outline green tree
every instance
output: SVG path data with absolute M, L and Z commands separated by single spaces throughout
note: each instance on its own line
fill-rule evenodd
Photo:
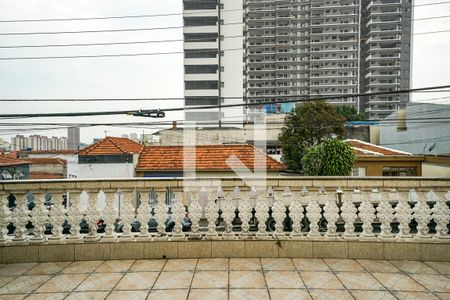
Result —
M 337 109 L 338 114 L 339 114 L 346 118 L 344 119 L 347 121 L 363 121 L 367 120 L 366 116 L 364 114 L 358 113 L 356 108 L 352 106 L 338 106 Z
M 337 139 L 331 139 L 319 145 L 308 148 L 305 153 L 302 160 L 305 175 L 314 176 L 347 176 L 351 175 L 356 156 L 350 144 Z
M 283 151 L 283 155 L 282 159 L 289 169 L 294 171 L 298 171 L 302 169 L 301 161 L 305 150 L 310 147 L 321 143 L 335 136 L 341 138 L 344 133 L 344 117 L 338 114 L 335 106 L 328 104 L 325 100 L 319 101 L 308 101 L 297 107 L 290 113 L 285 118 L 284 126 L 281 131 L 279 138 Z

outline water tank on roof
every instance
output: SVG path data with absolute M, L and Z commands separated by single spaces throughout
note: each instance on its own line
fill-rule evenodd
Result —
M 295 103 L 291 102 L 286 102 L 288 103 L 282 103 L 281 106 L 281 112 L 284 113 L 290 113 L 295 107 Z

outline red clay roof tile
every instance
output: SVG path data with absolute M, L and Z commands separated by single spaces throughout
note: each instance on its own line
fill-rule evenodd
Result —
M 0 166 L 11 166 L 20 165 L 29 164 L 31 163 L 25 160 L 13 158 L 7 155 L 0 155 Z
M 258 169 L 267 168 L 267 170 L 276 171 L 284 170 L 285 166 L 274 159 L 259 151 L 251 145 L 205 145 L 205 146 L 195 146 L 195 166 L 197 170 L 225 171 L 229 171 L 235 168 L 238 169 L 247 168 L 251 170 Z M 183 170 L 185 158 L 187 164 L 193 165 L 194 159 L 189 156 L 193 155 L 194 148 L 189 147 L 183 148 L 183 146 L 149 146 L 144 148 L 140 156 L 136 170 L 141 171 L 152 171 Z M 237 158 L 242 164 L 232 160 L 233 156 Z
M 66 165 L 67 163 L 67 161 L 63 159 L 55 158 L 27 158 L 26 160 L 30 162 L 30 164 L 55 164 Z
M 96 143 L 81 150 L 76 153 L 78 155 L 103 155 L 126 154 L 137 154 L 141 152 L 144 146 L 131 140 L 126 138 L 110 137 L 106 137 Z

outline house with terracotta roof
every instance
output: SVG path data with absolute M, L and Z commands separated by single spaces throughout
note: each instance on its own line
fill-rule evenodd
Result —
M 28 161 L 19 159 L 6 155 L 0 154 L 0 180 L 26 179 L 30 178 L 29 177 L 29 172 L 30 166 L 29 168 L 30 163 Z
M 67 161 L 59 158 L 28 158 L 26 159 L 30 164 L 30 173 L 29 179 L 61 179 L 67 177 Z
M 389 148 L 353 139 L 347 139 L 346 141 L 351 145 L 357 157 L 357 159 L 354 165 L 353 174 L 355 176 L 422 176 L 422 164 L 424 160 L 424 156 L 415 156 L 410 153 Z
M 138 162 L 139 155 L 143 149 L 142 145 L 126 138 L 112 137 L 107 137 L 77 152 L 67 163 L 67 178 L 130 178 L 134 177 L 134 169 Z
M 185 170 L 191 172 L 195 171 L 195 177 L 235 177 L 241 172 L 245 172 L 266 171 L 268 176 L 278 176 L 286 167 L 281 163 L 261 152 L 251 145 L 203 145 L 190 147 L 176 146 L 148 146 L 143 149 L 136 167 L 136 177 L 182 177 Z

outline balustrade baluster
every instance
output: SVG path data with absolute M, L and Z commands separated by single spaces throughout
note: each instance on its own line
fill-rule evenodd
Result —
M 395 219 L 394 214 L 395 211 L 391 204 L 397 201 L 398 196 L 395 192 L 391 191 L 387 196 L 385 195 L 381 198 L 377 208 L 377 216 L 382 225 L 380 227 L 381 231 L 378 237 L 384 240 L 391 240 L 395 237 L 392 233 L 392 229 L 391 224 Z
M 97 222 L 99 219 L 99 212 L 97 208 L 97 196 L 96 198 L 97 193 L 92 192 L 87 194 L 88 196 L 88 205 L 86 211 L 84 212 L 85 216 L 85 219 L 87 223 L 89 228 L 89 232 L 85 239 L 86 242 L 96 242 L 100 240 L 100 238 L 97 232 Z M 92 194 L 96 195 L 92 197 L 91 196 Z
M 35 206 L 33 208 L 30 213 L 31 215 L 31 221 L 34 227 L 33 232 L 33 237 L 30 238 L 30 244 L 41 244 L 45 243 L 46 239 L 44 233 L 46 224 L 49 223 L 49 211 L 45 204 L 45 194 L 41 193 L 34 193 L 34 202 Z
M 235 217 L 235 212 L 236 210 L 235 205 L 231 199 L 225 199 L 222 204 L 222 212 L 221 216 L 224 222 L 225 226 L 225 232 L 223 233 L 223 237 L 227 239 L 234 239 L 235 235 L 232 230 L 233 230 L 232 220 L 233 221 Z
M 7 194 L 0 193 L 0 246 L 3 245 L 8 245 L 10 241 L 9 242 L 8 235 L 7 237 L 8 231 L 7 226 L 10 224 L 11 220 L 11 213 L 10 209 L 7 204 L 8 204 Z
M 253 201 L 254 200 L 250 198 L 251 196 L 247 194 L 242 197 L 239 207 L 239 217 L 242 223 L 241 227 L 242 229 L 240 236 L 241 239 L 247 239 L 251 236 L 250 231 L 250 223 L 249 223 L 252 217 Z
M 219 202 L 218 198 L 220 198 L 218 194 L 217 197 L 214 197 L 209 200 L 205 208 L 205 216 L 208 222 L 208 228 L 207 237 L 210 239 L 218 239 L 218 234 L 216 228 L 216 222 L 219 216 L 219 206 L 216 202 L 216 198 L 218 203 Z
M 307 233 L 308 238 L 313 238 L 313 239 L 321 236 L 319 230 L 319 221 L 321 220 L 322 216 L 321 214 L 322 210 L 318 202 L 318 198 L 314 199 L 310 195 L 309 200 L 310 200 L 306 208 L 306 216 L 309 222 L 309 230 L 308 235 Z
M 289 215 L 291 219 L 292 223 L 292 231 L 290 235 L 292 239 L 299 239 L 303 237 L 303 233 L 301 231 L 302 228 L 301 223 L 304 217 L 304 209 L 300 200 L 297 196 L 291 202 L 289 206 Z M 286 188 L 284 195 L 287 195 L 291 200 L 292 198 L 292 194 L 289 189 L 290 188 Z
M 105 206 L 101 208 L 99 218 L 103 220 L 103 224 L 105 227 L 105 232 L 101 239 L 101 242 L 116 242 L 118 238 L 115 232 L 115 224 L 118 219 L 118 207 L 114 206 L 115 198 L 118 197 L 115 191 L 109 191 L 105 192 L 103 191 L 104 196 Z
M 172 234 L 172 239 L 175 240 L 181 240 L 185 239 L 185 235 L 182 230 L 183 226 L 182 222 L 186 215 L 186 209 L 182 202 L 181 193 L 177 193 L 175 197 L 172 208 L 172 220 L 174 221 L 175 225 Z
M 376 217 L 375 213 L 376 211 L 372 202 L 373 196 L 368 198 L 367 192 L 355 191 L 355 193 L 361 193 L 361 203 L 358 209 L 358 215 L 363 223 L 362 227 L 363 231 L 360 235 L 360 240 L 371 240 L 375 238 L 375 236 L 373 232 L 373 228 L 372 224 Z M 378 191 L 373 190 L 372 193 L 377 193 Z
M 417 233 L 415 238 L 422 239 L 430 238 L 428 225 L 432 218 L 431 214 L 431 210 L 427 202 L 427 197 L 422 193 L 418 194 L 415 190 L 411 191 L 412 200 L 413 199 L 417 200 L 413 209 L 413 217 L 417 223 Z
M 408 194 L 404 193 L 400 193 L 398 199 L 399 201 L 397 205 L 394 209 L 396 214 L 394 214 L 395 218 L 399 223 L 399 232 L 396 237 L 397 239 L 409 238 L 411 237 L 409 224 L 413 218 L 413 212 L 408 202 L 409 198 Z
M 151 218 L 152 212 L 152 208 L 149 201 L 148 196 L 148 192 L 143 195 L 141 193 L 141 200 L 138 208 L 137 209 L 137 220 L 139 221 L 140 225 L 140 231 L 138 237 L 139 240 L 150 240 L 149 229 L 149 222 Z
M 80 198 L 81 194 L 76 194 L 76 192 L 69 192 L 67 196 L 68 206 L 68 221 L 70 225 L 70 231 L 69 229 L 70 234 L 67 239 L 67 242 L 72 243 L 80 243 L 83 241 L 83 237 L 80 235 L 81 227 L 80 225 L 83 220 L 83 213 L 81 209 L 81 202 Z
M 48 238 L 48 242 L 54 244 L 60 244 L 65 242 L 66 238 L 63 234 L 63 224 L 66 219 L 66 211 L 65 207 L 62 202 L 63 196 L 63 192 L 53 192 L 52 197 L 52 206 L 49 212 L 51 222 L 52 226 L 52 235 Z
M 437 197 L 433 191 L 431 191 L 427 196 L 432 199 L 435 198 L 435 204 L 432 210 L 432 217 L 436 223 L 436 234 L 434 238 L 448 240 L 450 237 L 448 227 L 449 222 L 450 224 L 450 209 L 447 204 L 447 202 L 450 202 L 450 191 L 445 195 L 440 196 L 442 197 Z
M 194 197 L 191 202 L 188 209 L 189 214 L 189 218 L 191 222 L 191 230 L 190 237 L 194 239 L 197 239 L 201 237 L 201 235 L 199 232 L 199 227 L 200 229 L 199 223 L 202 217 L 202 207 L 200 204 L 199 198 L 198 197 Z
M 163 240 L 167 239 L 167 236 L 165 231 L 167 218 L 168 218 L 168 208 L 164 200 L 164 197 L 159 197 L 157 201 L 157 203 L 154 209 L 154 213 L 155 213 L 154 217 L 157 223 L 157 230 L 158 234 L 156 238 L 154 239 L 159 240 Z
M 275 198 L 275 201 L 272 207 L 272 216 L 275 222 L 275 231 L 273 236 L 278 239 L 286 239 L 287 236 L 285 235 L 283 231 L 284 227 L 283 223 L 286 217 L 286 207 L 285 207 L 283 199 L 279 198 Z
M 327 200 L 326 201 L 324 208 L 324 218 L 326 219 L 327 223 L 327 230 L 325 234 L 325 238 L 326 237 L 329 239 L 334 239 L 338 236 L 337 233 L 337 228 L 336 224 L 339 218 L 339 209 L 336 203 L 336 195 L 326 193 L 325 192 L 323 197 Z
M 264 239 L 264 238 L 268 238 L 268 234 L 266 230 L 266 223 L 269 217 L 269 208 L 267 199 L 271 196 L 269 196 L 264 200 L 259 200 L 257 197 L 256 200 L 255 215 L 257 219 L 258 225 L 258 230 L 256 234 L 256 237 Z
M 14 238 L 12 240 L 12 245 L 27 245 L 29 241 L 28 241 L 26 225 L 30 219 L 30 212 L 27 205 L 26 194 L 15 193 L 16 200 L 15 201 L 16 206 L 13 208 L 11 216 L 12 222 L 15 228 L 14 234 Z
M 350 197 L 350 195 L 345 193 L 341 195 L 342 199 L 341 216 L 344 221 L 344 229 L 343 238 L 349 240 L 357 240 L 357 235 L 355 232 L 355 224 L 357 217 L 357 209 L 354 203 L 360 200 L 360 194 L 352 193 Z

